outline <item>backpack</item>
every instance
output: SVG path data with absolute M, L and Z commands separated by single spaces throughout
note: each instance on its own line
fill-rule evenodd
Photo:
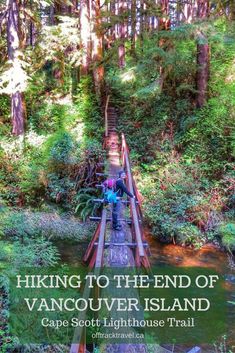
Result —
M 104 202 L 107 203 L 117 203 L 117 193 L 115 192 L 116 184 L 116 180 L 114 179 L 107 179 L 103 184 L 105 189 L 104 194 Z

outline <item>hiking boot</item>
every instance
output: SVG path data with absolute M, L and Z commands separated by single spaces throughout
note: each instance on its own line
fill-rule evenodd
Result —
M 113 226 L 113 230 L 117 230 L 118 231 L 122 229 L 122 226 L 120 225 L 116 225 L 118 226 Z

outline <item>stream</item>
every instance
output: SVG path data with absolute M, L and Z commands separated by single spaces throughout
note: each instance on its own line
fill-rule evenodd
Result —
M 164 244 L 160 243 L 149 234 L 146 234 L 146 239 L 150 246 L 151 251 L 150 262 L 152 266 L 194 267 L 211 268 L 223 275 L 226 281 L 226 286 L 227 300 L 235 302 L 235 269 L 232 265 L 232 262 L 227 253 L 223 252 L 212 244 L 208 244 L 197 250 L 179 246 L 172 244 Z M 82 258 L 89 243 L 75 244 L 67 244 L 60 242 L 56 243 L 56 244 L 61 255 L 61 262 L 70 264 L 72 266 L 78 266 L 82 264 Z M 229 327 L 229 331 L 226 340 L 226 342 L 230 347 L 235 345 L 235 329 L 234 325 L 235 305 L 230 304 L 228 303 L 227 319 Z M 205 345 L 203 351 L 204 352 L 211 352 L 215 351 L 213 347 Z M 226 353 L 228 352 L 221 351 L 221 353 Z

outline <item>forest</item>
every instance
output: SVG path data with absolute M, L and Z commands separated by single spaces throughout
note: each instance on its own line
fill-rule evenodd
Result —
M 63 252 L 65 247 L 80 246 L 79 257 L 95 231 L 95 224 L 88 219 L 100 213 L 100 205 L 92 201 L 100 197 L 100 189 L 96 188 L 100 166 L 107 164 L 103 141 L 105 132 L 105 105 L 108 96 L 118 115 L 117 132 L 124 132 L 129 146 L 133 173 L 142 198 L 145 230 L 157 243 L 168 244 L 196 251 L 208 245 L 225 253 L 234 269 L 235 236 L 235 0 L 0 0 L 0 249 L 0 271 L 28 266 L 40 267 L 53 266 L 67 261 L 68 255 Z M 16 339 L 9 334 L 8 317 L 7 281 L 0 275 L 0 352 L 67 352 L 67 348 L 31 345 L 22 347 Z M 232 352 L 232 348 L 219 343 L 214 352 L 226 353 Z

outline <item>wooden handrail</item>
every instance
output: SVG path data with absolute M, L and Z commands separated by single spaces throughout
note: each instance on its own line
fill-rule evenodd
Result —
M 104 207 L 102 211 L 101 222 L 99 238 L 98 243 L 97 253 L 96 257 L 95 268 L 101 268 L 102 265 L 104 248 L 105 238 L 106 223 L 107 215 L 107 209 Z
M 140 257 L 144 257 L 145 255 L 144 248 L 142 240 L 141 232 L 139 223 L 137 210 L 136 208 L 136 204 L 135 200 L 131 197 L 130 202 L 131 209 L 133 220 L 134 228 L 136 239 L 138 246 L 139 255 Z M 134 194 L 134 190 L 132 177 L 130 164 L 128 151 L 124 134 L 122 134 L 122 153 L 124 164 L 126 168 L 128 180 L 128 184 L 129 190 L 132 194 Z
M 85 353 L 86 351 L 86 345 L 85 340 L 86 342 L 85 328 L 82 326 L 78 326 L 75 330 L 74 332 L 73 341 L 72 345 L 71 345 L 69 353 Z M 83 298 L 89 298 L 91 295 L 91 289 L 89 283 L 89 281 L 86 281 L 85 287 L 83 293 Z M 83 320 L 87 319 L 86 318 L 87 309 L 85 310 L 80 312 L 79 319 Z M 91 275 L 91 273 L 88 274 Z
M 106 100 L 105 109 L 105 137 L 109 136 L 108 135 L 108 108 L 110 97 L 110 95 L 108 95 Z

